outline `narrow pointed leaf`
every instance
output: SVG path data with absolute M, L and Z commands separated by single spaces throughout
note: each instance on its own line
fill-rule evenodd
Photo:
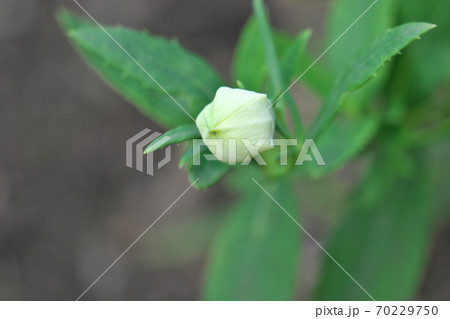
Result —
M 195 124 L 188 124 L 186 125 L 180 126 L 176 128 L 172 129 L 161 135 L 149 144 L 146 149 L 144 153 L 148 153 L 172 144 L 175 144 L 190 140 L 197 138 L 202 138 Z

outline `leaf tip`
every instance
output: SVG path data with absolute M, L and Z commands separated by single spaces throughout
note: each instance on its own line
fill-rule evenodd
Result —
M 307 28 L 303 30 L 303 33 L 306 35 L 304 36 L 310 37 L 312 35 L 313 31 L 311 28 Z
M 238 79 L 236 81 L 236 86 L 241 89 L 245 89 L 245 87 L 243 83 Z

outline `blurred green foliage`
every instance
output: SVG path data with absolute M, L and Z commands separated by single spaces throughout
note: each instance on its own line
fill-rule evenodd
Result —
M 255 184 L 250 184 L 250 187 L 246 187 L 243 200 L 237 203 L 225 222 L 211 249 L 204 287 L 204 299 L 210 300 L 290 300 L 295 290 L 297 268 L 301 250 L 300 241 L 300 230 L 294 222 L 285 216 L 275 202 L 271 199 Z M 295 213 L 297 204 L 292 189 L 283 182 L 278 181 L 267 185 L 267 191 L 281 201 L 287 210 Z
M 181 156 L 180 165 L 185 167 L 191 182 L 197 180 L 196 188 L 209 188 L 231 170 L 232 189 L 239 191 L 240 198 L 227 215 L 211 247 L 202 296 L 208 300 L 288 300 L 296 298 L 297 278 L 302 262 L 301 230 L 278 205 L 275 200 L 296 220 L 301 221 L 300 208 L 305 198 L 298 198 L 294 192 L 296 179 L 319 178 L 342 167 L 358 155 L 365 154 L 368 159 L 362 179 L 355 188 L 324 247 L 335 260 L 324 255 L 317 284 L 311 298 L 322 300 L 371 299 L 335 262 L 339 264 L 377 300 L 405 300 L 415 298 L 426 262 L 427 253 L 437 216 L 433 210 L 440 205 L 433 198 L 447 199 L 435 185 L 448 185 L 448 172 L 436 183 L 430 178 L 429 171 L 437 163 L 428 151 L 442 141 L 448 145 L 450 130 L 450 98 L 448 89 L 450 82 L 450 20 L 446 17 L 450 9 L 450 2 L 445 0 L 416 1 L 398 0 L 332 0 L 326 22 L 324 50 L 338 39 L 317 64 L 308 68 L 315 60 L 307 48 L 311 30 L 304 30 L 294 37 L 272 28 L 261 0 L 253 0 L 254 14 L 244 27 L 236 47 L 232 70 L 233 83 L 246 89 L 267 93 L 275 103 L 278 133 L 285 137 L 290 134 L 287 127 L 288 110 L 294 126 L 295 137 L 314 137 L 327 165 L 322 167 L 309 163 L 298 168 L 293 165 L 281 168 L 270 151 L 263 154 L 270 164 L 262 169 L 254 167 L 231 167 L 221 162 L 203 160 L 200 166 L 192 165 L 193 151 L 192 146 Z M 125 28 L 106 27 L 102 29 L 62 10 L 58 19 L 70 40 L 85 59 L 104 79 L 152 119 L 172 129 L 165 134 L 178 143 L 198 136 L 194 125 L 184 111 L 160 89 L 158 82 L 194 117 L 212 100 L 214 93 L 225 81 L 202 59 L 186 51 L 177 43 Z M 288 91 L 278 102 L 282 90 L 300 76 L 300 82 L 323 100 L 323 107 L 312 126 L 305 130 L 293 98 Z M 151 145 L 150 151 L 168 145 L 160 140 Z M 408 45 L 433 28 L 435 23 L 438 27 L 424 36 L 424 40 Z M 299 150 L 293 147 L 290 152 L 292 162 Z M 271 198 L 253 181 L 252 177 L 274 198 Z M 327 201 L 327 189 L 319 200 Z M 196 151 L 207 154 L 209 150 L 205 147 Z M 152 78 L 143 70 L 151 70 Z M 347 29 L 358 17 L 354 27 Z M 125 54 L 118 43 L 131 55 Z

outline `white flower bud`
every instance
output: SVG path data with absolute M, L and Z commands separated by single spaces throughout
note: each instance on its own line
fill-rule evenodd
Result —
M 214 100 L 203 109 L 196 119 L 196 124 L 205 143 L 213 154 L 221 161 L 232 164 L 239 162 L 247 161 L 255 155 L 255 148 L 257 153 L 267 150 L 273 147 L 274 121 L 274 117 L 270 102 L 265 94 L 258 93 L 241 89 L 234 89 L 226 87 L 220 87 L 216 93 Z M 211 139 L 218 139 L 222 141 L 223 148 L 220 151 L 217 146 L 213 148 L 207 141 Z

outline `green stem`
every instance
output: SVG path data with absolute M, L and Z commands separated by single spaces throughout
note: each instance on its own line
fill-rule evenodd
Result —
M 283 138 L 290 139 L 292 138 L 288 129 L 277 119 L 275 119 L 275 126 L 276 132 L 278 132 Z
M 281 92 L 285 86 L 282 76 L 281 70 L 277 56 L 271 30 L 262 0 L 253 0 L 253 6 L 256 19 L 260 32 L 264 47 L 266 61 L 271 83 L 275 92 Z M 292 96 L 289 92 L 286 92 L 283 97 L 291 114 L 297 138 L 303 138 L 303 130 L 299 112 Z

